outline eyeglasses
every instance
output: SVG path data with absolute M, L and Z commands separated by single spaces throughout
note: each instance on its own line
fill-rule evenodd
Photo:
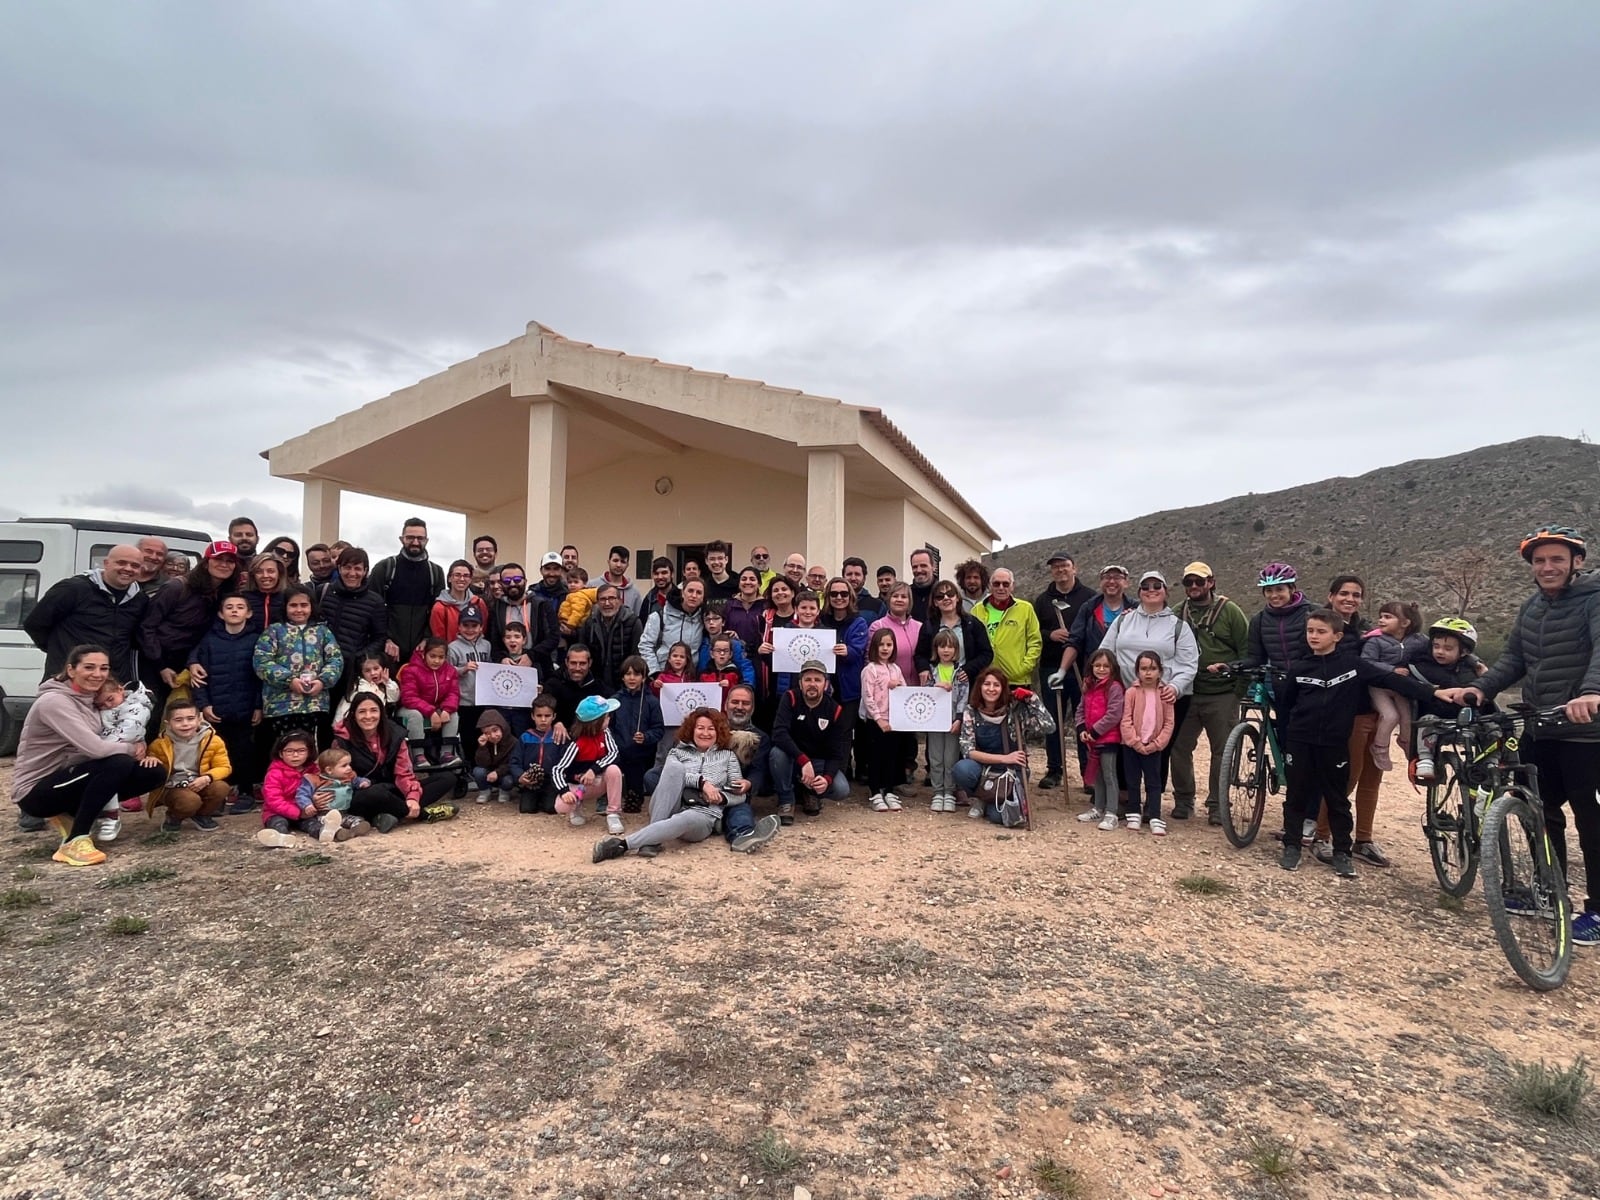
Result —
M 1150 591 L 1151 592 L 1165 590 L 1165 585 L 1155 582 L 1146 582 L 1139 585 L 1139 591 L 1144 592 Z
M 501 575 L 500 582 L 506 584 L 513 584 L 525 582 L 525 577 L 520 575 Z
M 992 580 L 990 584 L 991 589 L 1011 589 L 1013 585 L 1010 581 L 998 581 Z

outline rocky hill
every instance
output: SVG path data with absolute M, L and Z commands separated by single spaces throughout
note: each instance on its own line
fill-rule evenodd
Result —
M 1350 478 L 1334 478 L 1271 493 L 1253 493 L 1203 506 L 1159 512 L 1130 521 L 1010 547 L 991 557 L 991 565 L 1005 565 L 1018 573 L 1021 596 L 1035 596 L 1049 576 L 1043 560 L 1056 547 L 1068 548 L 1090 585 L 1100 564 L 1121 561 L 1136 573 L 1154 566 L 1176 584 L 1183 564 L 1199 557 L 1213 566 L 1221 589 L 1252 612 L 1260 606 L 1252 583 L 1262 563 L 1276 559 L 1296 565 L 1308 596 L 1321 601 L 1328 577 L 1349 569 L 1365 578 L 1370 610 L 1383 599 L 1415 599 L 1427 618 L 1464 611 L 1486 637 L 1486 650 L 1496 651 L 1509 620 L 1529 591 L 1528 572 L 1516 554 L 1517 541 L 1535 522 L 1561 522 L 1600 536 L 1600 447 L 1581 441 L 1539 436 L 1447 457 L 1415 460 Z

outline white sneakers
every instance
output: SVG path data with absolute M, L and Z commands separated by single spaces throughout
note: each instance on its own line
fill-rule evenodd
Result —
M 954 794 L 938 793 L 932 797 L 930 804 L 930 811 L 937 813 L 955 813 L 956 807 Z
M 619 837 L 623 835 L 625 831 L 621 816 L 615 813 L 608 813 L 606 817 L 607 830 L 610 835 Z
M 882 793 L 874 793 L 870 798 L 870 805 L 873 811 L 878 812 L 883 812 L 888 811 L 888 807 L 885 795 Z
M 102 810 L 100 817 L 96 819 L 93 835 L 94 840 L 101 842 L 111 842 L 116 840 L 120 833 L 121 825 L 119 809 L 114 807 Z
M 1114 811 L 1108 809 L 1102 817 L 1098 824 L 1097 828 L 1103 831 L 1107 831 L 1116 829 L 1118 825 L 1118 820 Z
M 1102 810 L 1092 808 L 1079 814 L 1077 820 L 1081 823 L 1097 822 L 1101 820 L 1105 814 Z

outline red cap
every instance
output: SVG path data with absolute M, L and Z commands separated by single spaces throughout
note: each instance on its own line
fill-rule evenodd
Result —
M 230 555 L 238 558 L 238 552 L 236 547 L 231 541 L 221 540 L 210 543 L 203 552 L 203 559 L 207 560 L 222 555 Z

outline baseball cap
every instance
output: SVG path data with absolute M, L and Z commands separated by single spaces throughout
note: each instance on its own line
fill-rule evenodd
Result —
M 1050 554 L 1046 561 L 1047 565 L 1053 564 L 1059 561 L 1072 561 L 1072 556 L 1064 549 L 1057 549 Z
M 1197 559 L 1183 568 L 1182 577 L 1195 576 L 1206 578 L 1213 577 L 1214 573 L 1208 564 Z
M 545 554 L 541 560 L 540 567 L 552 565 L 562 566 L 563 563 L 559 552 L 552 551 Z
M 482 625 L 485 619 L 483 609 L 474 604 L 469 604 L 460 609 L 459 624 L 475 623 Z
M 826 676 L 828 673 L 824 664 L 820 660 L 810 659 L 803 662 L 800 674 L 803 675 L 809 672 L 815 672 Z
M 1159 582 L 1163 587 L 1167 587 L 1167 581 L 1161 572 L 1152 569 L 1145 572 L 1139 577 L 1139 584 L 1142 586 L 1145 582 L 1153 579 Z
M 1112 563 L 1101 568 L 1099 575 L 1103 578 L 1108 575 L 1114 573 L 1119 573 L 1126 577 L 1129 575 L 1127 568 L 1120 564 Z
M 238 557 L 238 549 L 231 541 L 221 540 L 209 543 L 203 552 L 203 556 L 205 560 L 224 555 Z
M 608 699 L 596 696 L 590 696 L 584 698 L 577 706 L 576 713 L 578 720 L 587 722 L 596 720 L 608 713 L 616 711 L 620 706 L 620 702 L 614 699 Z

